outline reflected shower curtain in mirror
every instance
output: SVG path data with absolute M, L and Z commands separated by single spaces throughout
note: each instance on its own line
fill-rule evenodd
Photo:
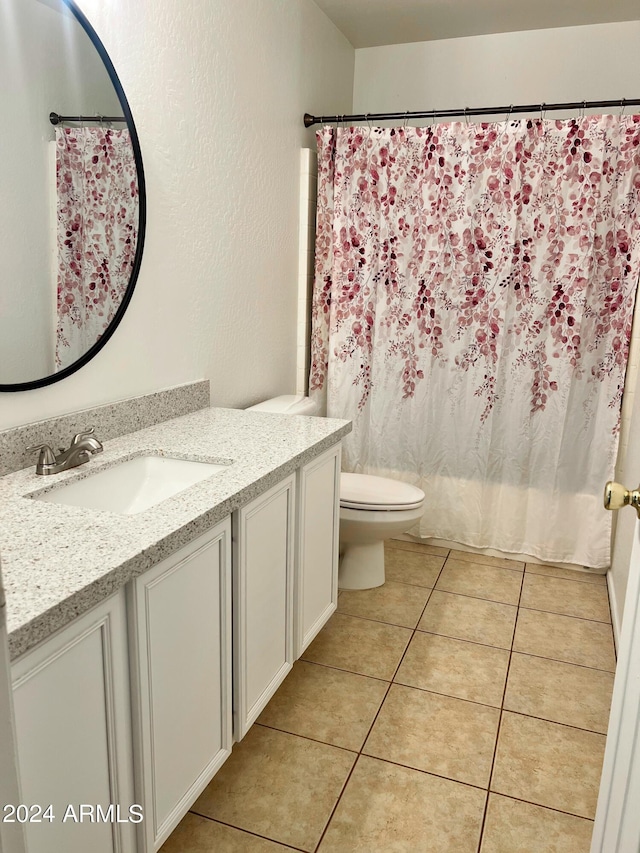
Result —
M 457 122 L 425 128 L 325 128 L 319 132 L 318 210 L 310 385 L 312 395 L 326 402 L 328 416 L 353 419 L 354 430 L 344 443 L 345 470 L 392 476 L 422 487 L 426 494 L 424 516 L 413 534 L 599 568 L 609 564 L 610 514 L 602 510 L 602 486 L 614 474 L 621 406 L 640 256 L 640 117 L 597 116 L 566 121 L 528 120 L 478 124 Z
M 56 365 L 58 370 L 72 364 L 97 342 L 118 309 L 130 280 L 136 250 L 138 222 L 138 190 L 133 150 L 128 130 L 99 127 L 64 128 L 56 127 L 57 242 L 57 320 Z

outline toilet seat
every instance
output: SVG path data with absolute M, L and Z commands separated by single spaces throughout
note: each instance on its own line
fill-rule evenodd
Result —
M 420 507 L 424 500 L 424 493 L 421 489 L 403 482 L 388 478 L 364 474 L 342 473 L 340 480 L 340 506 L 349 509 L 376 511 L 398 511 L 416 509 Z

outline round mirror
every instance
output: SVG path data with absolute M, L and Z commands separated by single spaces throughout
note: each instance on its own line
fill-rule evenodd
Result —
M 4 125 L 0 153 L 2 200 L 0 211 L 0 391 L 19 391 L 45 386 L 68 376 L 86 363 L 104 346 L 120 321 L 131 298 L 142 257 L 145 222 L 145 186 L 140 149 L 131 112 L 115 70 L 98 36 L 72 0 L 0 0 L 0 74 Z

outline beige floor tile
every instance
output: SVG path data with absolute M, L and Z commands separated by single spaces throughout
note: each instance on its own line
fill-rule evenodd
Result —
M 432 634 L 416 632 L 394 680 L 398 683 L 496 707 L 501 706 L 509 658 L 509 651 Z
M 385 550 L 385 576 L 387 581 L 392 581 L 424 587 L 432 588 L 434 586 L 445 560 L 443 556 L 435 556 L 431 554 L 393 548 Z
M 409 629 L 336 613 L 306 650 L 302 657 L 306 660 L 373 677 L 391 680 L 413 632 Z
M 486 792 L 448 780 L 367 757 L 360 757 L 319 849 L 319 853 L 440 853 L 475 853 L 478 844 Z
M 584 582 L 606 587 L 606 575 L 598 574 L 594 572 L 583 571 L 567 569 L 548 565 L 541 565 L 530 563 L 526 563 L 526 572 L 543 576 L 562 578 L 568 580 L 574 580 L 578 582 Z
M 608 722 L 614 677 L 612 673 L 547 659 L 514 653 L 510 665 L 504 707 L 509 710 L 572 726 L 606 734 Z
M 193 811 L 277 841 L 310 851 L 315 849 L 356 757 L 354 753 L 254 724 L 241 743 L 235 745 L 231 756 L 193 806 Z
M 480 853 L 589 853 L 593 826 L 592 821 L 518 801 L 494 794 L 490 794 Z
M 611 627 L 605 624 L 552 613 L 522 609 L 518 613 L 513 649 L 516 651 L 613 672 L 615 668 L 615 657 Z
M 385 548 L 393 548 L 403 550 L 414 551 L 418 553 L 428 554 L 445 557 L 449 554 L 449 549 L 444 547 L 436 546 L 426 543 L 415 542 L 393 539 L 385 540 Z
M 360 750 L 389 685 L 383 681 L 303 661 L 297 661 L 292 670 L 260 716 L 257 722 L 271 727 L 355 751 Z
M 479 564 L 469 561 L 453 560 L 449 557 L 436 583 L 436 589 L 514 605 L 518 603 L 522 581 L 522 573 L 492 566 Z
M 504 711 L 502 719 L 491 786 L 492 791 L 522 800 L 568 812 L 582 817 L 593 818 L 595 813 L 606 736 Z
M 524 562 L 516 561 L 506 558 L 496 557 L 464 551 L 452 549 L 449 555 L 449 560 L 463 561 L 472 562 L 478 565 L 484 565 L 510 569 L 522 572 L 525 566 Z
M 191 813 L 188 813 L 165 843 L 160 849 L 160 853 L 261 853 L 283 853 L 290 849 L 274 842 L 251 835 L 241 830 L 235 829 Z
M 387 580 L 382 586 L 365 590 L 344 590 L 338 602 L 338 611 L 350 615 L 362 617 L 411 628 L 415 628 L 432 591 L 420 586 L 414 586 L 403 583 L 397 583 Z
M 517 612 L 517 607 L 490 601 L 434 590 L 418 625 L 420 630 L 507 649 L 511 648 Z
M 500 715 L 499 710 L 474 703 L 393 684 L 363 750 L 365 754 L 484 788 L 488 786 Z
M 607 588 L 592 584 L 582 583 L 578 586 L 575 581 L 526 573 L 525 577 L 520 605 L 522 607 L 547 611 L 580 618 L 611 623 L 608 594 Z

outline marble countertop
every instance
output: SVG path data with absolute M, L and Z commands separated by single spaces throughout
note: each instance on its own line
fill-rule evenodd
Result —
M 227 409 L 208 408 L 105 442 L 104 451 L 82 466 L 50 477 L 36 476 L 35 466 L 0 478 L 0 560 L 7 600 L 7 626 L 11 658 L 16 658 L 170 554 L 203 533 L 235 509 L 244 504 L 341 439 L 352 428 L 349 421 Z M 149 453 L 207 462 L 233 462 L 226 469 L 143 512 L 129 516 L 35 500 L 30 495 L 91 475 L 124 459 Z

